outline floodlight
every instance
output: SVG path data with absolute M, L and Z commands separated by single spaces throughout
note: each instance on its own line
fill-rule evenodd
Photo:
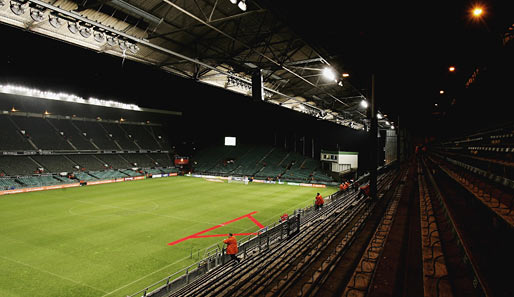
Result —
M 382 119 L 384 117 L 379 113 L 377 113 L 377 117 L 378 119 Z
M 84 27 L 82 28 L 81 28 L 79 32 L 80 32 L 81 35 L 85 38 L 89 38 L 91 35 L 91 29 Z
M 364 108 L 368 108 L 369 105 L 367 101 L 363 99 L 360 103 L 360 105 Z
M 107 36 L 106 41 L 109 46 L 115 46 L 117 44 L 117 40 L 113 37 L 111 36 Z
M 78 33 L 79 29 L 78 24 L 76 23 L 70 23 L 72 22 L 68 23 L 68 30 L 73 34 L 74 34 Z
M 391 129 L 395 130 L 393 129 L 395 129 L 394 125 L 391 125 Z
M 124 51 L 127 50 L 127 45 L 125 41 L 120 41 L 119 43 L 120 49 Z
M 247 7 L 245 0 L 243 0 L 238 3 L 238 7 L 243 11 L 246 11 Z
M 473 16 L 478 17 L 482 15 L 483 13 L 483 9 L 480 7 L 474 7 L 472 13 L 473 11 Z
M 444 94 L 444 90 L 440 90 L 439 92 L 440 94 Z
M 322 72 L 323 76 L 329 80 L 333 80 L 335 79 L 335 75 L 333 71 L 330 68 L 326 67 L 328 68 L 324 68 Z
M 128 44 L 128 49 L 134 54 L 136 54 L 139 50 L 139 49 L 138 45 L 134 44 Z
M 63 22 L 61 18 L 55 16 L 49 15 L 49 23 L 50 23 L 52 27 L 56 28 L 60 28 L 63 24 Z
M 237 4 L 237 1 L 239 0 L 231 0 L 229 1 L 233 4 Z
M 342 76 L 345 77 L 349 77 L 350 76 L 349 73 L 343 73 Z
M 20 16 L 21 15 L 25 13 L 25 8 L 19 3 L 11 1 L 10 6 L 11 11 L 16 15 Z
M 455 67 L 454 66 L 450 66 L 449 69 L 450 72 L 454 72 L 455 71 Z
M 99 42 L 100 43 L 104 42 L 105 41 L 105 37 L 104 33 L 96 31 L 93 34 L 95 41 Z
M 385 121 L 385 123 L 386 125 L 390 125 L 390 122 L 389 121 Z
M 44 15 L 42 11 L 35 9 L 31 9 L 30 14 L 31 17 L 34 21 L 39 22 L 43 21 L 44 19 Z

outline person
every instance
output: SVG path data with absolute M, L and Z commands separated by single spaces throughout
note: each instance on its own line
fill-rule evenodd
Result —
M 239 263 L 240 261 L 238 257 L 236 256 L 238 252 L 237 239 L 236 241 L 235 235 L 234 237 L 232 233 L 229 233 L 228 238 L 223 241 L 227 246 L 226 250 L 226 254 L 230 256 L 233 261 L 234 259 L 236 263 Z
M 322 208 L 324 203 L 324 201 L 320 193 L 317 193 L 315 202 L 315 210 L 318 210 Z
M 339 187 L 340 191 L 343 191 L 344 189 L 344 183 L 341 183 Z
M 364 185 L 359 188 L 359 193 L 357 198 L 359 199 L 362 197 L 360 196 L 367 197 L 370 195 L 370 185 L 369 183 L 365 185 Z
M 288 215 L 289 214 L 285 213 L 280 217 L 280 221 L 282 222 L 287 220 L 288 219 Z

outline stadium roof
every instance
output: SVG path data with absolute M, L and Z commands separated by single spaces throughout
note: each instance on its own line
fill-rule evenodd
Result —
M 237 5 L 227 0 L 160 1 L 156 0 L 86 0 L 31 0 L 27 1 L 12 1 L 0 9 L 0 21 L 43 35 L 97 51 L 157 66 L 167 72 L 251 96 L 251 75 L 257 68 L 262 70 L 265 101 L 358 129 L 362 129 L 366 111 L 360 102 L 367 98 L 346 80 L 345 69 L 297 35 L 272 12 L 254 1 L 246 1 L 244 11 Z
M 328 1 L 295 1 L 245 0 L 246 10 L 241 10 L 237 0 L 11 0 L 0 0 L 0 22 L 87 49 L 153 66 L 176 75 L 250 96 L 251 72 L 262 69 L 266 89 L 265 101 L 358 129 L 362 128 L 366 111 L 359 103 L 371 95 L 370 76 L 375 73 L 378 110 L 389 115 L 390 123 L 402 115 L 402 123 L 425 126 L 427 133 L 446 131 L 458 125 L 483 125 L 501 118 L 511 118 L 507 108 L 499 108 L 512 93 L 509 86 L 513 76 L 512 34 L 514 25 L 507 1 L 478 2 L 465 0 L 424 2 Z M 54 54 L 26 56 L 29 67 L 40 59 L 51 59 L 68 70 L 70 62 L 55 55 L 62 55 L 64 48 Z M 8 44 L 1 49 L 7 53 L 29 46 L 37 49 L 38 40 L 32 44 L 16 45 Z M 485 14 L 475 19 L 471 12 L 473 5 L 481 5 Z M 332 69 L 334 78 L 328 79 L 324 75 L 325 68 Z M 141 84 L 147 86 L 152 81 L 146 78 Z M 455 66 L 456 70 L 450 74 L 448 66 Z M 14 64 L 19 65 L 22 58 L 18 56 Z M 29 38 L 22 37 L 23 42 L 28 44 Z M 72 69 L 76 74 L 86 70 Z M 11 63 L 8 56 L 3 62 Z

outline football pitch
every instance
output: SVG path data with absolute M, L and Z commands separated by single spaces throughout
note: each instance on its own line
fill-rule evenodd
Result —
M 291 214 L 293 210 L 313 204 L 317 191 L 325 197 L 336 191 L 336 188 L 314 188 L 269 184 L 240 184 L 218 183 L 191 177 L 170 177 L 164 178 L 0 196 L 0 296 L 5 297 L 87 297 L 127 296 L 197 261 L 201 258 L 206 247 L 219 243 L 221 247 L 224 237 L 214 236 L 218 234 L 256 232 L 260 225 L 271 225 L 285 212 Z M 187 238 L 200 233 L 199 238 Z

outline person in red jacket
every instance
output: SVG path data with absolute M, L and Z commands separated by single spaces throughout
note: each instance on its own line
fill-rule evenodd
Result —
M 318 210 L 322 208 L 324 203 L 324 200 L 320 194 L 321 193 L 317 193 L 315 202 L 315 210 Z
M 363 197 L 368 197 L 370 194 L 370 185 L 368 182 L 368 184 L 361 186 L 360 189 L 358 196 L 358 199 L 360 199 L 362 194 Z
M 238 264 L 240 261 L 238 257 L 235 255 L 239 252 L 238 251 L 237 241 L 234 235 L 231 233 L 230 232 L 228 238 L 223 241 L 226 245 L 227 243 L 226 254 L 229 255 L 230 255 L 231 259 L 235 260 Z
M 286 221 L 288 219 L 288 215 L 289 214 L 285 213 L 281 216 L 280 221 Z

